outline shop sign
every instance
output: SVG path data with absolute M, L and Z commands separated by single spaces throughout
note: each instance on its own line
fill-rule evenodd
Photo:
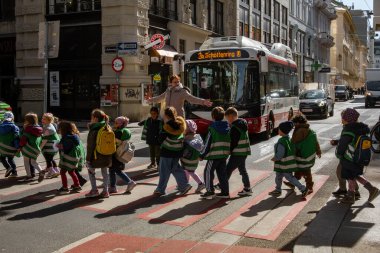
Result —
M 60 83 L 59 72 L 57 71 L 52 71 L 49 73 L 50 85 L 50 106 L 54 107 L 55 106 L 60 106 Z
M 203 61 L 209 60 L 230 59 L 238 59 L 249 58 L 249 54 L 247 51 L 238 49 L 229 49 L 225 50 L 221 50 L 201 51 L 193 54 L 190 58 L 191 61 Z
M 101 106 L 105 107 L 108 106 L 113 106 L 118 105 L 118 85 L 116 84 L 111 84 L 107 85 L 102 85 L 101 88 L 101 100 L 100 102 Z
M 105 53 L 116 53 L 117 51 L 117 47 L 115 46 L 105 46 Z
M 165 44 L 165 40 L 168 40 L 170 37 L 170 35 L 165 35 L 165 36 L 161 34 L 155 34 L 151 37 L 150 42 L 150 43 L 144 46 L 145 49 L 149 49 L 149 48 L 153 47 L 153 49 L 158 50 L 163 48 Z
M 161 75 L 159 74 L 155 74 L 153 77 L 153 81 L 160 82 L 161 80 Z
M 158 57 L 151 57 L 151 62 L 155 63 L 159 63 L 159 59 L 161 58 Z
M 113 59 L 112 64 L 112 68 L 115 72 L 119 73 L 120 72 L 124 69 L 124 62 L 122 58 L 121 57 L 117 57 Z
M 126 55 L 135 56 L 137 55 L 137 42 L 121 42 L 123 43 L 118 43 L 118 48 L 117 46 L 118 54 L 122 55 L 122 54 Z
M 318 72 L 321 73 L 330 73 L 331 72 L 331 68 L 329 67 L 324 67 Z

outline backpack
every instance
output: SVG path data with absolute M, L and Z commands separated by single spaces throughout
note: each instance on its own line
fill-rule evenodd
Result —
M 357 139 L 354 147 L 353 160 L 354 163 L 364 166 L 368 166 L 371 160 L 372 151 L 371 150 L 372 142 L 370 137 L 366 135 L 360 135 Z
M 125 141 L 117 148 L 115 156 L 117 160 L 123 163 L 127 163 L 131 161 L 134 156 L 135 148 L 135 147 L 132 142 Z
M 103 155 L 111 155 L 115 153 L 116 151 L 116 140 L 115 135 L 110 126 L 106 124 L 106 125 L 101 128 L 98 132 L 96 141 L 96 145 L 95 160 L 96 158 L 96 152 Z

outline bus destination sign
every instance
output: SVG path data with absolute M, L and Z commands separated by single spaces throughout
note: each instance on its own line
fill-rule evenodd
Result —
M 209 60 L 230 59 L 240 59 L 249 58 L 249 54 L 247 51 L 240 49 L 227 49 L 225 50 L 217 50 L 203 51 L 195 53 L 191 55 L 190 60 L 193 61 L 203 61 Z

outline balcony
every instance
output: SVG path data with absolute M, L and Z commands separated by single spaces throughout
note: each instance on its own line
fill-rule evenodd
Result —
M 322 45 L 326 47 L 326 48 L 330 48 L 334 46 L 334 44 L 335 46 L 334 37 L 325 32 L 321 32 L 323 33 L 319 33 L 318 38 L 321 44 Z
M 168 9 L 160 8 L 153 5 L 154 6 L 150 6 L 149 10 L 149 14 L 158 16 L 173 20 L 178 20 L 178 15 L 176 11 Z
M 324 8 L 322 11 L 326 16 L 328 18 L 331 20 L 333 20 L 337 19 L 338 16 L 337 16 L 335 8 L 332 6 L 327 7 L 329 8 Z
M 48 2 L 48 15 L 64 14 L 81 13 L 85 12 L 89 12 L 100 11 L 101 9 L 101 0 L 47 0 Z
M 328 5 L 328 0 L 314 0 L 314 6 L 320 9 L 325 9 Z

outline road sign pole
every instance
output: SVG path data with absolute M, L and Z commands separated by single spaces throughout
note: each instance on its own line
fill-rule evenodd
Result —
M 45 21 L 45 43 L 44 66 L 44 85 L 43 102 L 43 112 L 46 113 L 47 111 L 48 106 L 47 102 L 48 98 L 48 77 L 49 79 L 48 72 L 48 67 L 49 49 L 49 25 L 48 21 Z

